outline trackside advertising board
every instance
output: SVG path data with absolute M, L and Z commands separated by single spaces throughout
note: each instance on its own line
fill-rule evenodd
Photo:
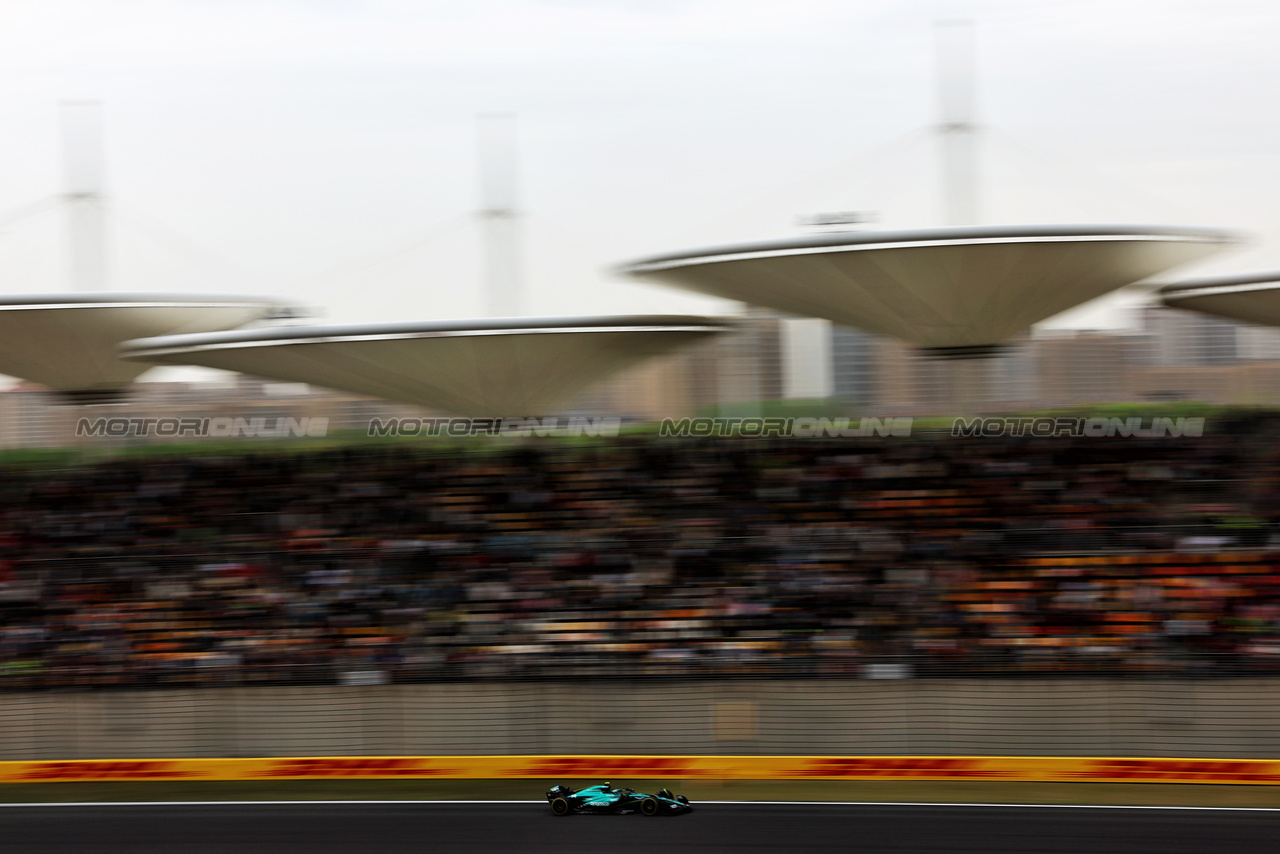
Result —
M 1280 760 L 1137 758 L 844 756 L 840 757 L 784 756 L 647 756 L 561 755 L 557 756 L 427 756 L 258 758 L 248 759 L 136 759 L 0 762 L 0 782 L 24 782 L 178 780 L 211 781 L 260 780 L 377 779 L 629 778 L 783 780 L 976 780 L 1014 782 L 1157 782 L 1280 785 Z

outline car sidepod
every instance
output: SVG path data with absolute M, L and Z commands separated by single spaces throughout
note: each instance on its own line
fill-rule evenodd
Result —
M 621 805 L 621 799 L 613 795 L 605 795 L 582 801 L 578 806 L 578 812 L 593 814 L 612 814 L 620 811 Z

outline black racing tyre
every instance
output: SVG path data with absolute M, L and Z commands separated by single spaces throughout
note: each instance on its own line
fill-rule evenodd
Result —
M 658 814 L 660 805 L 656 799 L 652 798 L 645 798 L 640 805 L 641 812 L 647 816 L 654 816 Z
M 571 810 L 569 802 L 564 797 L 557 797 L 550 802 L 551 809 L 554 815 L 559 816 L 564 816 L 569 814 Z

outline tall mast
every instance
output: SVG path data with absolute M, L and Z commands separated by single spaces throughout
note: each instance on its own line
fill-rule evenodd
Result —
M 487 307 L 490 317 L 519 316 L 523 310 L 520 248 L 520 227 L 517 197 L 516 119 L 514 114 L 481 114 L 477 120 L 481 190 L 481 217 L 483 232 L 483 259 Z
M 60 105 L 69 225 L 71 288 L 76 291 L 102 291 L 106 289 L 105 214 L 102 195 L 103 179 L 102 107 L 97 101 L 66 101 Z
M 939 106 L 939 131 L 941 135 L 943 161 L 942 166 L 946 220 L 949 225 L 975 225 L 978 220 L 976 192 L 976 127 L 974 123 L 974 69 L 975 63 L 974 30 L 972 21 L 942 21 L 935 24 Z

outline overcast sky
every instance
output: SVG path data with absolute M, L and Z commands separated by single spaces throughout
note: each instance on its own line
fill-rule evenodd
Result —
M 1264 0 L 1052 2 L 637 0 L 633 2 L 373 2 L 238 0 L 35 0 L 0 4 L 0 292 L 68 290 L 65 223 L 58 210 L 12 222 L 9 213 L 64 190 L 57 102 L 97 98 L 104 104 L 111 284 L 116 290 L 266 291 L 322 305 L 331 321 L 467 317 L 482 312 L 478 232 L 469 219 L 478 205 L 476 114 L 506 110 L 517 114 L 529 312 L 724 311 L 729 305 L 610 278 L 606 266 L 644 253 L 737 239 L 794 234 L 797 215 L 832 210 L 874 211 L 882 228 L 941 223 L 938 165 L 933 22 L 961 17 L 975 21 L 982 222 L 1131 221 L 1224 226 L 1247 232 L 1251 244 L 1186 274 L 1280 266 L 1280 4 Z M 1095 312 L 1081 323 L 1110 322 L 1120 314 Z

